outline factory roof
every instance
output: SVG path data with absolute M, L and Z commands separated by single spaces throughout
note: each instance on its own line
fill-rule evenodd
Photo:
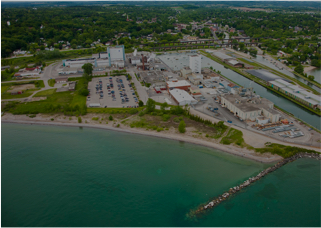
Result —
M 232 57 L 220 52 L 213 52 L 214 55 L 224 60 L 227 59 L 233 59 L 233 57 Z
M 190 95 L 185 91 L 180 89 L 172 89 L 174 90 L 170 90 L 169 93 L 175 98 L 178 103 L 186 101 L 196 102 L 196 100 Z
M 224 95 L 224 98 L 230 102 L 238 108 L 244 112 L 250 112 L 258 110 L 260 110 L 263 108 L 273 114 L 276 114 L 274 110 L 268 107 L 271 103 L 272 104 L 274 103 L 264 98 L 254 97 L 242 97 L 236 94 L 226 94 L 228 95 Z M 274 113 L 272 113 L 271 109 L 272 110 L 273 110 Z
M 178 87 L 186 86 L 190 86 L 192 85 L 185 80 L 177 80 L 175 81 L 167 81 L 167 84 L 169 88 Z
M 279 87 L 283 90 L 305 101 L 314 105 L 316 105 L 321 104 L 321 97 L 312 93 L 309 92 L 295 85 L 293 85 L 281 79 L 278 79 L 274 81 L 270 81 L 270 83 Z
M 235 60 L 229 60 L 228 62 L 233 65 L 239 64 L 239 62 Z

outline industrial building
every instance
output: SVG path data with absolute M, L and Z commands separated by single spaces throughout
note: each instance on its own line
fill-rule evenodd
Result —
M 188 76 L 192 74 L 192 71 L 190 67 L 186 66 L 187 67 L 184 67 L 180 70 L 181 74 L 182 77 L 186 79 L 188 78 Z
M 96 68 L 101 68 L 110 67 L 113 65 L 117 67 L 122 68 L 125 66 L 125 54 L 124 45 L 120 45 L 122 46 L 111 47 L 107 47 L 107 52 L 100 52 L 97 57 L 93 58 L 68 59 L 62 61 L 64 67 L 75 68 L 75 69 L 80 68 L 85 64 L 87 63 L 91 63 Z M 63 73 L 61 74 L 65 74 L 67 73 Z
M 197 104 L 197 100 L 196 100 L 190 95 L 185 91 L 180 89 L 173 89 L 169 91 L 170 96 L 171 96 L 176 103 L 181 106 L 195 104 Z
M 213 56 L 214 55 L 223 60 L 224 61 L 226 61 L 234 59 L 234 58 L 225 54 L 221 52 L 215 51 L 217 52 L 213 52 Z
M 189 66 L 193 73 L 201 73 L 201 55 L 193 55 L 189 56 Z
M 107 47 L 108 57 L 109 62 L 109 66 L 115 65 L 124 67 L 125 59 L 125 54 L 124 45 L 118 45 L 120 46 L 111 47 Z
M 264 98 L 260 98 L 259 96 L 253 97 L 254 96 L 247 97 L 243 97 L 238 94 L 227 94 L 221 97 L 221 104 L 229 110 L 236 116 L 242 120 L 246 120 L 255 121 L 260 124 L 264 124 L 269 122 L 274 123 L 280 121 L 280 114 L 273 109 L 274 103 Z
M 239 68 L 244 67 L 244 64 L 241 63 L 237 61 L 232 59 L 233 60 L 229 60 L 225 63 L 227 63 L 232 66 L 235 67 Z
M 267 82 L 270 81 L 278 79 L 280 79 L 282 78 L 272 73 L 265 70 L 248 70 L 245 72 L 247 72 Z
M 14 73 L 14 77 L 19 77 L 34 76 L 39 76 L 42 71 L 41 72 L 41 67 L 39 66 L 32 68 L 28 68 L 20 69 L 15 75 Z
M 185 80 L 174 80 L 172 81 L 168 81 L 166 82 L 167 86 L 167 88 L 168 90 L 177 89 L 188 91 L 191 86 L 192 85 Z
M 167 90 L 166 89 L 166 86 L 165 77 L 162 71 L 143 71 L 136 74 L 141 78 L 143 82 L 151 85 L 151 87 L 156 87 Z
M 272 88 L 280 92 L 285 94 L 290 97 L 311 108 L 316 109 L 316 108 L 321 109 L 321 97 L 307 91 L 297 86 L 287 82 L 282 79 L 278 79 L 273 81 L 268 81 L 268 85 Z
M 64 67 L 75 68 L 81 68 L 84 64 L 89 63 L 93 64 L 94 67 L 105 67 L 109 66 L 109 60 L 105 58 L 105 59 L 87 58 L 84 58 L 80 59 L 67 59 L 62 61 Z

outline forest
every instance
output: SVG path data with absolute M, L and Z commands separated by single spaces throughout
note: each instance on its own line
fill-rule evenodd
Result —
M 200 36 L 200 31 L 191 31 L 191 25 L 176 35 L 172 35 L 165 33 L 169 29 L 174 30 L 174 23 L 188 23 L 194 21 L 201 23 L 211 20 L 212 22 L 242 30 L 250 37 L 261 37 L 284 38 L 294 37 L 300 35 L 320 35 L 320 14 L 292 13 L 299 8 L 295 6 L 290 9 L 280 7 L 282 11 L 278 10 L 273 12 L 256 11 L 248 12 L 232 9 L 227 6 L 216 7 L 202 3 L 197 5 L 193 4 L 155 3 L 144 3 L 137 5 L 126 3 L 126 5 L 93 3 L 85 5 L 83 1 L 80 5 L 65 3 L 58 3 L 53 6 L 34 7 L 30 5 L 19 7 L 14 3 L 15 7 L 2 7 L 1 12 L 2 43 L 1 58 L 10 56 L 12 52 L 19 49 L 30 51 L 33 55 L 37 49 L 44 50 L 46 45 L 61 49 L 62 45 L 57 42 L 62 41 L 69 42 L 73 49 L 78 47 L 89 48 L 93 42 L 100 40 L 100 44 L 112 41 L 114 45 L 116 35 L 119 44 L 125 44 L 125 48 L 130 48 L 139 45 L 147 35 L 153 34 L 155 40 L 161 42 L 178 40 L 185 34 Z M 206 26 L 202 32 L 203 38 L 208 38 L 212 35 Z M 303 29 L 294 33 L 295 25 Z M 117 37 L 119 33 L 124 33 L 123 37 Z

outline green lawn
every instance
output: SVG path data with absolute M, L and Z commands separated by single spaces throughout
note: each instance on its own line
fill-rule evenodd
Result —
M 56 92 L 57 89 L 56 88 L 54 89 L 50 89 L 41 91 L 35 94 L 33 97 L 41 97 L 45 96 L 50 95 Z
M 22 98 L 29 97 L 34 92 L 44 87 L 44 85 L 43 80 L 36 80 L 32 81 L 23 81 L 19 82 L 3 83 L 1 85 L 1 98 L 4 99 L 9 99 Z M 36 88 L 34 89 L 23 90 L 23 93 L 21 94 L 11 95 L 11 93 L 6 91 L 11 87 L 17 85 L 23 85 L 26 84 L 35 84 Z
M 48 84 L 50 87 L 54 87 L 55 83 L 55 79 L 50 79 L 48 80 Z
M 76 114 L 85 109 L 86 103 L 86 96 L 79 95 L 78 91 L 84 87 L 88 88 L 85 82 L 84 78 L 78 77 L 80 78 L 72 78 L 73 81 L 77 81 L 76 90 L 77 91 L 56 92 L 56 89 L 51 89 L 42 91 L 35 95 L 36 97 L 43 96 L 47 97 L 46 100 L 30 102 L 26 103 L 21 103 L 17 104 L 9 110 L 14 114 L 26 114 L 49 113 L 53 113 L 66 112 L 71 115 L 72 114 Z
M 11 99 L 20 98 L 24 98 L 28 97 L 33 94 L 33 92 L 37 91 L 38 90 L 40 89 L 30 89 L 25 91 L 21 94 L 11 95 L 11 93 L 6 93 L 2 94 L 1 98 L 4 99 Z

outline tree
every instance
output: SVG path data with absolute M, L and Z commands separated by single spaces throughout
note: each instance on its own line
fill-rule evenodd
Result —
M 83 87 L 80 91 L 79 89 L 79 94 L 83 96 L 88 96 L 89 92 L 88 89 L 84 88 Z
M 156 103 L 153 99 L 149 98 L 146 104 L 147 110 L 147 112 L 153 112 L 155 109 L 156 104 L 154 103 Z
M 309 75 L 308 78 L 310 81 L 314 81 L 314 77 L 315 78 L 313 75 Z
M 163 103 L 161 105 L 161 110 L 164 111 L 165 111 L 168 106 L 167 102 Z
M 186 128 L 186 125 L 184 121 L 182 120 L 179 125 L 178 129 L 180 133 L 185 133 L 186 131 L 185 126 Z
M 304 70 L 303 66 L 300 64 L 296 66 L 294 70 L 296 72 L 300 74 L 303 74 Z
M 92 75 L 93 67 L 94 66 L 90 63 L 87 63 L 83 65 L 82 68 L 83 70 L 84 68 L 84 73 L 89 74 L 87 75 Z
M 109 119 L 111 122 L 113 119 L 113 118 L 110 114 Z
M 144 105 L 143 101 L 139 100 L 139 101 L 138 105 L 139 103 L 139 107 L 145 106 Z

